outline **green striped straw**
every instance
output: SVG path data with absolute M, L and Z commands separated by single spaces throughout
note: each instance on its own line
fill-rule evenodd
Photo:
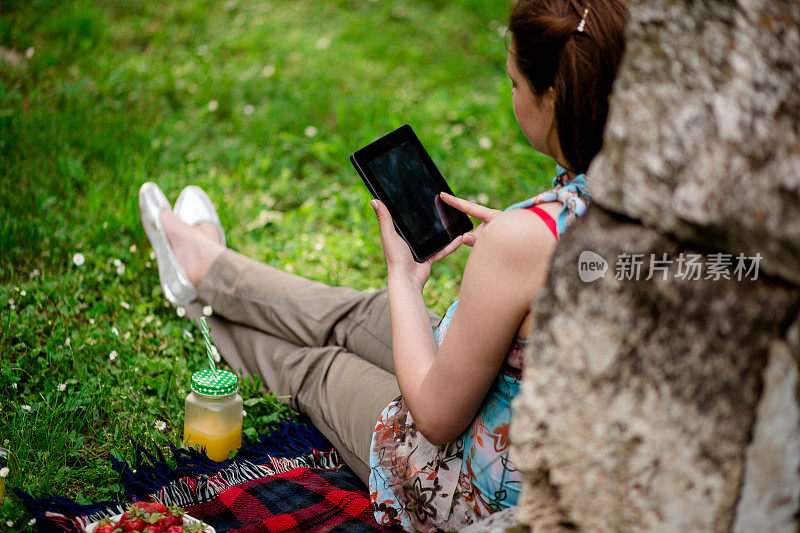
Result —
M 204 316 L 200 316 L 200 322 L 201 330 L 207 353 L 209 361 L 210 367 L 215 378 L 219 377 L 218 376 L 216 371 L 214 353 L 218 351 L 215 346 L 211 342 L 209 334 L 209 330 Z

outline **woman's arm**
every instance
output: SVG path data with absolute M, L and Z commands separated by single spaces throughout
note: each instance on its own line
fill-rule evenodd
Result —
M 400 389 L 418 428 L 431 443 L 442 444 L 458 436 L 471 422 L 503 362 L 506 353 L 535 293 L 543 282 L 555 241 L 550 231 L 539 218 L 521 210 L 500 214 L 487 225 L 469 257 L 462 281 L 460 301 L 439 352 L 432 335 L 422 292 L 432 262 L 422 269 L 406 261 L 410 256 L 406 245 L 393 229 L 391 219 L 383 206 L 379 204 L 378 213 L 389 275 L 389 302 L 392 328 L 395 371 Z

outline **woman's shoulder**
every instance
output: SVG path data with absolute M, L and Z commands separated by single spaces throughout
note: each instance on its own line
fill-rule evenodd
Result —
M 526 209 L 512 209 L 498 215 L 488 223 L 479 243 L 489 247 L 495 248 L 499 251 L 509 251 L 518 249 L 522 251 L 529 250 L 537 251 L 537 244 L 543 244 L 549 246 L 554 243 L 553 234 L 548 224 L 540 217 Z M 537 206 L 543 210 L 555 220 L 562 207 L 559 201 L 538 204 Z

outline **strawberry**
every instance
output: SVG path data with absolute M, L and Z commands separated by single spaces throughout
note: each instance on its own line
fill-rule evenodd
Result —
M 180 526 L 169 526 L 171 527 L 167 528 L 166 533 L 184 533 L 184 529 Z
M 145 526 L 145 522 L 142 518 L 132 517 L 122 524 L 122 528 L 126 533 L 141 532 Z
M 131 505 L 131 509 L 139 509 L 146 513 L 160 513 L 166 515 L 168 511 L 167 507 L 162 504 L 158 502 L 148 502 L 138 501 L 140 502 L 135 502 Z
M 201 522 L 191 522 L 193 523 L 188 523 L 183 526 L 184 533 L 202 533 L 205 531 L 206 527 L 205 523 Z
M 147 524 L 142 531 L 145 533 L 164 533 L 165 530 L 158 524 Z
M 183 520 L 182 516 L 177 516 L 170 514 L 164 518 L 159 522 L 161 526 L 167 529 L 174 526 L 183 526 Z
M 100 521 L 95 533 L 113 533 L 116 527 L 116 525 L 111 519 L 107 517 Z
M 152 513 L 145 513 L 143 517 L 146 523 L 150 524 L 154 524 L 158 523 L 166 517 L 166 515 L 158 512 Z
M 168 512 L 167 517 L 160 522 L 165 529 L 174 526 L 182 526 L 184 522 L 183 518 L 184 510 L 180 507 L 176 505 L 173 505 L 168 508 Z

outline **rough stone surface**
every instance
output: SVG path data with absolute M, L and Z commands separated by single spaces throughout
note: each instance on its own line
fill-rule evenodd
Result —
M 688 250 L 674 240 L 628 219 L 621 219 L 594 205 L 561 240 L 553 258 L 550 278 L 537 299 L 538 317 L 526 363 L 526 372 L 512 427 L 516 463 L 526 476 L 518 517 L 536 531 L 575 527 L 591 531 L 729 531 L 733 524 L 744 468 L 744 451 L 750 442 L 770 345 L 781 337 L 800 304 L 800 289 L 775 279 L 685 280 L 677 273 L 680 254 L 698 253 L 707 260 L 709 251 Z M 578 278 L 578 257 L 585 250 L 592 250 L 607 260 L 611 267 L 604 277 L 586 284 Z M 645 253 L 640 282 L 615 279 L 615 267 L 622 253 Z M 673 262 L 646 281 L 652 263 L 650 255 Z
M 800 354 L 800 349 L 792 353 L 790 344 L 783 340 L 775 340 L 771 345 L 768 365 L 764 373 L 764 388 L 758 407 L 753 439 L 747 450 L 744 481 L 737 509 L 734 531 L 738 533 L 761 531 L 797 533 L 797 511 L 800 507 L 800 405 L 797 401 L 797 393 L 800 383 L 796 354 Z
M 763 255 L 763 270 L 800 284 L 800 146 L 800 3 L 796 0 L 708 0 L 697 2 L 674 0 L 634 0 L 628 3 L 631 15 L 627 36 L 627 50 L 614 88 L 603 150 L 589 168 L 595 202 L 613 211 L 633 217 L 686 241 L 738 254 Z
M 516 518 L 534 531 L 800 531 L 800 187 L 800 1 L 788 0 L 629 0 L 630 21 L 626 38 L 626 52 L 614 87 L 603 149 L 587 171 L 595 203 L 561 240 L 552 260 L 550 277 L 533 305 L 537 316 L 511 430 L 514 462 L 525 475 Z M 730 260 L 734 270 L 739 256 L 760 256 L 759 275 L 713 279 L 713 267 Z M 588 282 L 580 281 L 578 257 L 588 249 L 611 263 L 604 277 Z M 617 276 L 622 254 L 643 254 L 639 281 Z M 702 274 L 697 280 L 682 276 L 689 253 L 700 254 Z
M 466 528 L 460 529 L 461 533 L 522 533 L 523 529 L 517 524 L 516 517 L 517 507 L 513 507 L 497 512 L 493 514 L 486 519 L 480 522 L 471 525 Z

